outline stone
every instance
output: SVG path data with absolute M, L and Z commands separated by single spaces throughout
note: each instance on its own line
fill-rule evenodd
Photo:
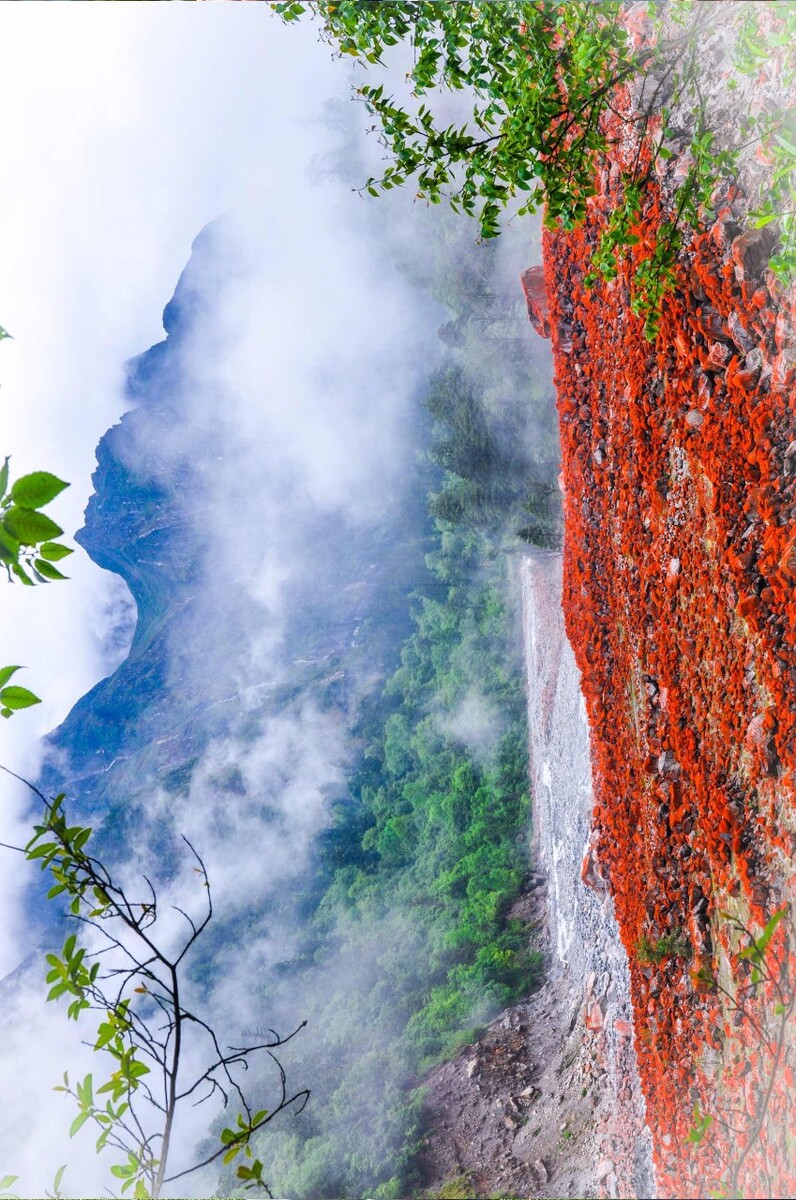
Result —
M 716 341 L 711 344 L 708 352 L 707 361 L 709 366 L 717 370 L 721 370 L 726 366 L 731 354 L 729 346 L 724 342 Z
M 733 309 L 729 314 L 727 321 L 728 328 L 732 339 L 741 351 L 745 354 L 749 353 L 754 347 L 754 340 L 742 323 L 738 313 Z
M 539 265 L 530 268 L 521 274 L 521 282 L 525 296 L 529 318 L 536 331 L 541 337 L 550 338 L 552 334 L 552 329 L 549 316 L 549 304 L 543 266 Z
M 692 429 L 696 430 L 700 429 L 704 422 L 704 416 L 700 410 L 696 409 L 691 409 L 685 417 L 685 423 Z
M 601 1001 L 592 1001 L 587 1007 L 585 1017 L 585 1024 L 586 1028 L 594 1032 L 598 1032 L 603 1029 L 605 1017 L 604 1003 Z
M 533 1164 L 533 1168 L 541 1184 L 546 1184 L 549 1180 L 549 1173 L 544 1163 L 541 1159 L 537 1159 Z
M 731 258 L 735 266 L 736 277 L 741 281 L 761 276 L 768 264 L 773 244 L 774 236 L 771 230 L 764 228 L 747 230 L 734 239 L 730 247 Z
M 597 1166 L 596 1175 L 597 1182 L 602 1182 L 615 1170 L 613 1161 L 609 1158 L 606 1157 L 601 1159 Z

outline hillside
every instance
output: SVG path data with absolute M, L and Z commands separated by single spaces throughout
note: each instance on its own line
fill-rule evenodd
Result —
M 538 270 L 525 277 L 530 310 L 538 331 L 552 335 L 565 487 L 564 605 L 567 630 L 580 669 L 590 722 L 595 803 L 592 867 L 607 878 L 630 962 L 636 1048 L 661 1196 L 792 1195 L 796 1186 L 794 1123 L 793 948 L 787 920 L 769 925 L 773 940 L 755 953 L 753 940 L 793 898 L 796 700 L 796 538 L 795 306 L 766 266 L 773 239 L 769 229 L 743 231 L 757 189 L 765 189 L 765 164 L 747 154 L 737 183 L 715 198 L 714 220 L 679 252 L 674 293 L 665 299 L 659 337 L 650 343 L 631 310 L 635 257 L 652 248 L 668 214 L 681 163 L 675 158 L 657 175 L 637 228 L 638 244 L 612 281 L 584 287 L 594 244 L 621 197 L 620 169 L 645 148 L 624 139 L 598 167 L 599 188 L 582 229 L 545 234 L 545 297 Z M 739 101 L 721 88 L 721 5 L 716 5 L 716 26 L 701 48 L 711 104 L 731 123 Z M 776 58 L 758 82 L 764 96 L 779 84 Z M 630 113 L 637 97 L 625 90 L 616 102 Z

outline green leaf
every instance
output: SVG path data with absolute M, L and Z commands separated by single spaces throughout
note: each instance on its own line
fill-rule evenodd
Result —
M 57 1193 L 59 1190 L 60 1186 L 67 1164 L 63 1164 L 56 1173 L 53 1183 L 53 1191 Z
M 35 568 L 41 575 L 50 580 L 65 580 L 69 578 L 63 574 L 51 563 L 41 558 L 36 558 L 34 564 Z
M 3 687 L 13 675 L 17 671 L 22 668 L 18 666 L 8 666 L 0 669 L 0 687 Z
M 74 1137 L 79 1130 L 88 1120 L 90 1116 L 89 1111 L 83 1111 L 75 1118 L 70 1127 L 69 1137 Z
M 26 586 L 35 586 L 33 582 L 23 569 L 18 563 L 15 562 L 11 564 L 11 569 L 15 576 Z
M 39 548 L 39 553 L 41 557 L 51 562 L 60 560 L 74 553 L 73 549 L 56 542 L 45 542 Z
M 17 559 L 19 552 L 19 542 L 8 533 L 0 523 L 0 561 L 12 562 Z
M 21 477 L 12 485 L 11 494 L 14 503 L 22 508 L 31 509 L 38 509 L 52 500 L 69 485 L 50 473 L 39 471 Z
M 8 484 L 9 468 L 9 457 L 6 455 L 3 467 L 0 470 L 0 500 L 5 496 Z
M 4 1175 L 0 1181 L 0 1189 L 6 1190 L 12 1186 L 16 1182 L 19 1177 L 15 1175 Z
M 29 545 L 33 546 L 44 541 L 49 541 L 61 535 L 64 531 L 46 515 L 26 507 L 15 507 L 9 509 L 4 518 L 3 523 L 6 530 L 23 545 Z
M 27 689 L 14 685 L 3 688 L 0 692 L 0 701 L 6 707 L 12 710 L 17 710 L 26 708 L 41 702 L 40 699 Z

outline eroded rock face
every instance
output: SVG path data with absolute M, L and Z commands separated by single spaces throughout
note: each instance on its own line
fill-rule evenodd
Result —
M 676 290 L 666 301 L 659 337 L 651 344 L 630 309 L 632 263 L 624 263 L 616 280 L 587 290 L 582 282 L 603 223 L 620 200 L 619 148 L 582 229 L 566 234 L 546 233 L 544 247 L 561 430 L 565 492 L 564 604 L 568 634 L 582 675 L 591 735 L 596 840 L 583 861 L 583 881 L 593 880 L 597 862 L 608 883 L 630 964 L 637 1053 L 653 1138 L 659 1195 L 703 1196 L 726 1176 L 726 1165 L 744 1154 L 740 1184 L 746 1196 L 796 1194 L 796 1161 L 786 1131 L 796 1124 L 789 1045 L 758 1135 L 756 1118 L 771 1075 L 766 1054 L 705 977 L 739 978 L 741 945 L 720 914 L 729 910 L 758 931 L 776 909 L 794 898 L 793 861 L 796 850 L 796 476 L 796 345 L 794 296 L 781 294 L 766 266 L 770 235 L 743 233 L 744 197 L 731 190 L 712 230 L 693 238 L 680 257 Z M 697 1155 L 686 1144 L 695 1105 L 721 1117 L 736 1105 L 746 1123 L 730 1138 L 719 1122 Z M 650 196 L 634 255 L 648 254 L 667 209 L 667 182 Z M 772 958 L 793 978 L 796 959 L 781 935 L 772 942 Z M 758 1014 L 772 1006 L 770 995 L 749 1000 Z
M 521 277 L 521 281 L 526 300 L 530 320 L 537 333 L 544 338 L 551 338 L 547 289 L 543 266 L 534 266 L 525 271 Z

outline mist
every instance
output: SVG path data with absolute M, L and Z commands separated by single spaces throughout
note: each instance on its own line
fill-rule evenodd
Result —
M 24 630 L 30 674 L 52 679 L 37 733 L 67 717 L 43 751 L 44 780 L 65 787 L 74 810 L 97 826 L 99 842 L 129 884 L 146 870 L 157 879 L 165 904 L 181 898 L 175 839 L 187 835 L 206 861 L 218 913 L 212 970 L 194 986 L 213 1020 L 236 1039 L 244 1026 L 278 1022 L 285 1033 L 304 1015 L 274 980 L 274 969 L 297 952 L 319 836 L 328 826 L 358 744 L 351 728 L 360 705 L 382 687 L 409 621 L 406 598 L 422 572 L 428 518 L 417 454 L 428 375 L 447 353 L 436 329 L 455 314 L 440 283 L 440 262 L 428 264 L 425 233 L 439 218 L 402 195 L 371 203 L 351 192 L 374 149 L 361 134 L 358 111 L 335 126 L 325 102 L 346 88 L 345 71 L 302 29 L 285 30 L 245 6 L 191 23 L 144 5 L 142 17 L 94 18 L 76 129 L 103 168 L 76 172 L 73 233 L 63 230 L 57 270 L 63 295 L 77 294 L 77 331 L 43 355 L 34 379 L 29 359 L 12 361 L 7 385 L 29 390 L 42 415 L 65 403 L 71 437 L 38 444 L 19 426 L 20 467 L 45 466 L 72 480 L 71 516 L 95 487 L 78 540 L 95 562 L 76 555 L 76 579 L 47 595 Z M 26 958 L 32 939 L 47 945 L 48 931 L 16 860 L 3 881 L 5 970 L 24 964 L 4 990 L 7 1037 L 0 1072 L 15 1096 L 15 1119 L 2 1130 L 1 1167 L 20 1175 L 19 1194 L 38 1195 L 68 1159 L 67 1188 L 97 1192 L 103 1176 L 87 1131 L 68 1141 L 69 1107 L 48 1091 L 65 1068 L 78 1075 L 97 1064 L 61 1011 L 41 1003 L 43 968 Z M 306 996 L 369 987 L 381 976 L 385 939 L 412 952 L 412 915 L 398 910 L 358 932 L 359 953 L 315 967 L 302 981 Z M 454 712 L 439 715 L 441 731 L 486 758 L 500 731 L 500 717 L 473 691 Z M 518 223 L 500 240 L 498 279 L 511 297 L 502 319 L 523 317 L 517 274 L 530 262 L 532 231 Z M 434 241 L 435 251 L 466 275 L 477 231 L 460 222 Z M 43 275 L 33 273 L 13 324 L 21 342 L 41 336 L 34 318 Z M 3 841 L 23 842 L 32 807 L 18 788 L 5 811 Z M 93 113 L 110 74 L 121 83 L 99 150 Z M 35 775 L 43 752 L 25 738 L 12 746 L 11 764 Z M 195 238 L 194 252 L 165 318 L 165 341 L 154 317 L 169 298 Z M 205 1136 L 212 1112 L 193 1117 L 180 1150 Z M 373 1054 L 389 1043 L 401 1020 L 371 1030 Z M 54 101 L 41 78 L 31 97 L 41 116 Z M 108 192 L 82 215 L 83 198 L 99 178 Z M 383 1079 L 362 1090 L 363 1111 L 379 1103 Z M 346 1055 L 362 1031 L 341 1029 L 335 1035 Z M 107 428 L 93 485 L 88 482 L 94 446 Z M 541 422 L 531 415 L 523 435 L 534 447 Z M 144 181 L 134 200 L 126 195 L 132 171 Z M 122 296 L 112 318 L 103 319 L 109 294 Z M 81 382 L 90 377 L 92 404 L 81 405 Z M 111 679 L 66 711 L 98 678 Z M 462 354 L 477 362 L 474 336 Z M 69 357 L 66 398 L 59 372 Z

